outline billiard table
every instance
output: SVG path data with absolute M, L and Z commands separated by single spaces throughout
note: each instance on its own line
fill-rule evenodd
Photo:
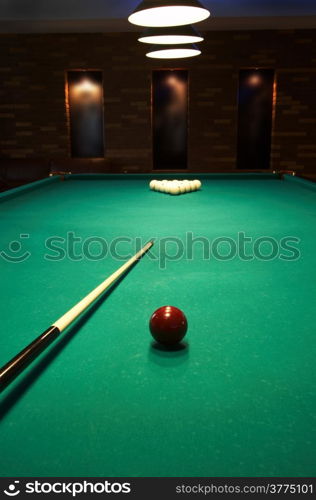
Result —
M 166 174 L 154 175 L 74 175 L 56 176 L 0 194 L 1 228 L 1 302 L 0 365 L 4 364 L 118 267 L 142 244 L 155 237 L 155 246 L 110 291 L 75 322 L 0 395 L 0 471 L 2 476 L 130 476 L 210 476 L 215 477 L 314 476 L 316 468 L 316 338 L 315 315 L 316 293 L 316 185 L 300 178 L 268 174 L 195 174 L 202 182 L 202 190 L 178 196 L 172 196 L 148 190 L 149 178 L 166 178 Z M 150 315 L 161 305 L 176 305 L 186 314 L 189 326 L 185 342 L 170 350 L 153 343 L 148 326 Z M 244 252 L 235 253 L 238 234 L 248 238 Z M 167 177 L 191 177 L 182 173 Z M 188 236 L 199 239 L 190 245 Z

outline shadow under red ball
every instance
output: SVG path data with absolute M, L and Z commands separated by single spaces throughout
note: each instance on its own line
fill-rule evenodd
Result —
M 152 336 L 159 343 L 168 346 L 173 346 L 180 342 L 186 334 L 188 325 L 187 320 L 183 312 L 175 306 L 162 306 L 153 313 L 150 319 L 149 325 Z

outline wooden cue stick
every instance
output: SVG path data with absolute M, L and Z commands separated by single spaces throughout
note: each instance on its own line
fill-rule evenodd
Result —
M 0 393 L 36 358 L 48 345 L 49 345 L 80 315 L 99 297 L 139 259 L 153 246 L 154 241 L 150 241 L 139 251 L 124 264 L 106 279 L 73 307 L 56 321 L 51 326 L 0 369 Z

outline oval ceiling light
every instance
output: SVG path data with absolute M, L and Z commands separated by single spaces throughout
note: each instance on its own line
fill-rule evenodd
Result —
M 145 43 L 167 45 L 178 44 L 195 43 L 203 41 L 204 39 L 198 32 L 194 27 L 185 25 L 187 26 L 168 27 L 160 28 L 147 28 L 142 34 L 138 41 Z
M 166 46 L 162 47 L 161 45 L 153 46 L 150 49 L 146 54 L 147 57 L 157 59 L 170 59 L 187 58 L 197 56 L 202 53 L 196 45 L 192 44 L 193 45 L 181 46 Z
M 210 12 L 197 0 L 143 0 L 128 18 L 129 22 L 136 25 L 151 27 L 160 27 L 179 26 L 196 23 L 206 19 L 210 16 Z

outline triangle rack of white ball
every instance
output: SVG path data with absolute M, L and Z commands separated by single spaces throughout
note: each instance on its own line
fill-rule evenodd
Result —
M 178 195 L 200 190 L 202 185 L 201 181 L 197 179 L 192 180 L 182 179 L 184 180 L 171 179 L 173 180 L 167 179 L 160 180 L 152 179 L 149 184 L 149 188 L 154 191 L 161 192 L 167 194 L 174 195 Z

